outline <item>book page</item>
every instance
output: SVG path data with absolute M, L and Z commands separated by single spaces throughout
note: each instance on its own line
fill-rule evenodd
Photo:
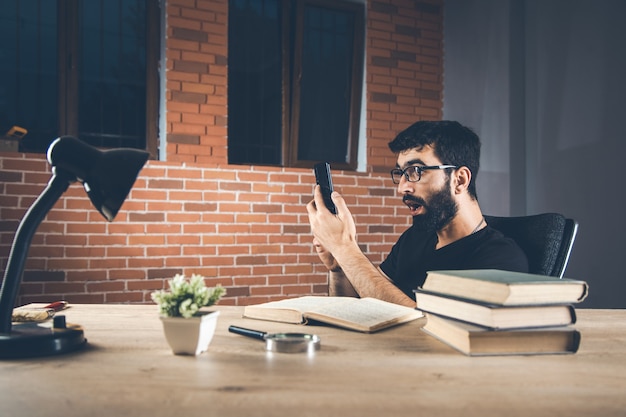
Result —
M 244 308 L 244 317 L 291 323 L 302 323 L 304 321 L 303 313 L 311 309 L 317 308 L 325 305 L 340 302 L 345 297 L 308 296 L 301 297 L 276 301 L 255 305 L 249 305 Z
M 274 308 L 295 309 L 304 312 L 323 306 L 339 302 L 342 302 L 345 297 L 306 296 L 296 298 L 279 300 L 258 305 L 255 307 L 266 308 Z
M 309 310 L 305 316 L 314 319 L 363 331 L 373 331 L 396 324 L 422 317 L 422 313 L 417 310 L 407 307 L 387 302 L 372 298 L 362 298 L 340 297 L 342 302 L 330 303 Z

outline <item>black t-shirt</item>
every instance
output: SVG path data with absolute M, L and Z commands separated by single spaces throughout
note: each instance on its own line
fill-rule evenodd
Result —
M 498 269 L 521 272 L 528 272 L 528 261 L 525 254 L 513 240 L 505 236 L 500 232 L 488 226 L 479 231 L 436 250 L 437 236 L 435 232 L 425 233 L 411 227 L 402 234 L 387 257 L 380 266 L 383 272 L 406 294 L 414 299 L 413 290 L 423 285 L 428 270 L 488 269 Z

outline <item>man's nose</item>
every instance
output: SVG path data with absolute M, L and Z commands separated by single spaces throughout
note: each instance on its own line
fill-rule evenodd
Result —
M 414 192 L 414 185 L 415 183 L 408 181 L 405 175 L 401 175 L 397 189 L 398 193 L 403 194 L 411 193 Z

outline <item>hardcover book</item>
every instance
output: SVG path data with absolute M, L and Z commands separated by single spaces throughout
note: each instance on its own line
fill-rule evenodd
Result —
M 417 308 L 422 311 L 476 324 L 493 329 L 507 329 L 537 327 L 562 326 L 573 324 L 576 320 L 574 306 L 567 304 L 534 305 L 528 306 L 504 306 L 484 303 L 427 292 L 419 289 L 415 291 Z
M 469 356 L 512 355 L 565 354 L 576 353 L 579 347 L 581 336 L 577 330 L 568 326 L 563 327 L 507 330 L 490 330 L 483 327 L 426 313 L 427 323 L 421 330 L 455 349 Z
M 525 273 L 514 272 L 492 269 L 479 269 L 477 270 L 451 270 L 429 271 L 422 289 L 430 292 L 459 297 L 492 304 L 505 305 L 571 304 L 580 302 L 586 298 L 589 286 L 584 281 Z

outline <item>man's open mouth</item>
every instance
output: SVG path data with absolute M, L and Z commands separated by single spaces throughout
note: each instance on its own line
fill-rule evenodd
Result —
M 419 214 L 423 211 L 424 207 L 415 197 L 409 196 L 408 195 L 403 197 L 403 203 L 408 207 L 410 211 L 412 216 L 418 215 Z

